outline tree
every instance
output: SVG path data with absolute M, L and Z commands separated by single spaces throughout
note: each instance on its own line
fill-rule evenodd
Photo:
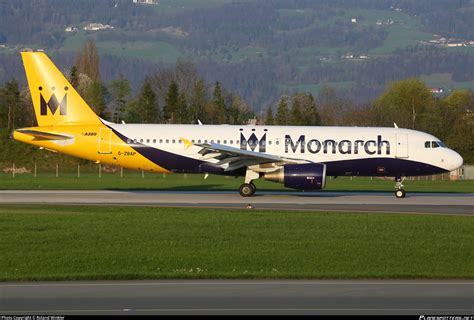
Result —
M 190 121 L 190 114 L 186 97 L 184 93 L 180 93 L 178 97 L 177 106 L 177 110 L 176 115 L 177 113 L 176 122 L 174 123 L 188 124 Z
M 21 103 L 20 98 L 20 94 L 18 82 L 14 79 L 5 83 L 4 87 L 2 88 L 2 92 L 3 102 L 7 109 L 6 115 L 7 133 L 10 134 L 15 128 L 15 122 L 17 115 L 17 113 Z
M 321 125 L 321 121 L 320 116 L 316 108 L 316 104 L 314 98 L 311 93 L 304 96 L 305 98 L 303 101 L 303 108 L 302 106 L 304 118 L 303 124 L 307 126 L 316 126 Z
M 146 78 L 141 88 L 138 98 L 138 104 L 137 108 L 142 122 L 145 123 L 155 123 L 159 121 L 160 117 L 159 108 L 156 95 L 152 89 L 150 82 L 148 78 Z
M 227 123 L 230 124 L 239 125 L 247 123 L 248 119 L 254 116 L 253 112 L 249 108 L 247 104 L 237 95 L 231 95 L 231 100 L 229 110 L 227 113 Z
M 203 80 L 199 79 L 199 80 L 195 82 L 192 92 L 191 98 L 190 109 L 190 120 L 195 123 L 199 120 L 203 121 L 207 121 L 207 116 L 206 118 L 205 110 L 207 102 L 207 93 L 206 86 Z
M 212 123 L 221 124 L 225 123 L 226 119 L 226 115 L 225 113 L 226 107 L 224 99 L 222 92 L 221 86 L 219 81 L 216 81 L 214 89 L 213 98 L 212 102 L 214 105 L 215 111 L 215 115 Z
M 416 129 L 420 127 L 420 119 L 425 110 L 434 105 L 434 98 L 427 86 L 422 81 L 413 78 L 394 82 L 390 84 L 386 91 L 375 102 L 375 110 L 378 114 L 378 125 L 392 126 L 395 121 L 400 127 Z
M 270 105 L 267 109 L 266 115 L 265 118 L 265 124 L 268 125 L 273 125 L 274 123 L 274 119 L 273 112 L 271 107 Z
M 139 108 L 139 103 L 138 99 L 134 99 L 130 101 L 129 101 L 126 106 L 124 112 L 124 121 L 127 123 L 139 123 L 143 122 L 142 119 Z
M 125 110 L 129 97 L 131 93 L 131 88 L 129 83 L 127 79 L 120 74 L 119 78 L 112 81 L 110 85 L 113 102 L 113 120 L 117 123 L 124 119 L 124 114 Z
M 292 125 L 298 126 L 303 125 L 304 121 L 303 116 L 301 109 L 301 100 L 299 96 L 300 95 L 296 95 L 292 97 L 292 105 L 290 114 L 289 119 L 289 124 Z
M 470 92 L 466 90 L 455 90 L 447 97 L 443 101 L 445 107 L 445 111 L 441 120 L 440 123 L 446 130 L 444 139 L 446 144 L 460 153 L 464 159 L 466 163 L 474 163 L 474 123 L 468 115 L 467 110 L 471 110 L 474 106 L 474 95 Z
M 164 118 L 165 122 L 172 123 L 176 123 L 176 121 L 178 106 L 179 91 L 177 83 L 173 80 L 172 80 L 168 88 L 167 96 L 166 96 L 164 108 L 163 107 Z
M 71 68 L 69 76 L 69 80 L 72 86 L 72 87 L 77 89 L 79 84 L 79 76 L 78 71 L 76 66 L 75 65 Z
M 344 104 L 342 100 L 338 96 L 334 88 L 328 86 L 324 86 L 319 93 L 318 98 L 319 105 L 321 106 L 320 119 L 321 124 L 326 125 L 342 125 L 342 116 L 344 113 Z
M 85 100 L 97 115 L 104 119 L 109 119 L 110 117 L 106 109 L 106 103 L 105 101 L 108 94 L 107 88 L 98 81 L 93 81 L 85 90 L 83 96 Z
M 87 39 L 82 48 L 82 49 L 78 50 L 76 54 L 76 60 L 75 65 L 79 73 L 85 74 L 93 81 L 100 81 L 99 61 L 99 57 L 97 48 L 93 39 Z
M 185 98 L 189 98 L 191 96 L 193 89 L 195 85 L 198 80 L 198 74 L 195 65 L 191 61 L 185 60 L 179 57 L 176 62 L 174 75 L 174 79 L 178 86 L 181 94 L 184 94 Z
M 281 96 L 280 98 L 278 107 L 277 112 L 275 118 L 275 123 L 278 125 L 287 125 L 288 123 L 289 118 L 288 101 L 289 96 Z

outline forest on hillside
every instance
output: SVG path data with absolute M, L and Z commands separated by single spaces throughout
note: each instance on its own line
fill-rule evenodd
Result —
M 474 47 L 451 48 L 430 44 L 429 40 L 445 38 L 466 41 L 474 40 L 474 4 L 468 0 L 415 0 L 326 0 L 202 1 L 200 6 L 193 6 L 194 1 L 180 1 L 180 8 L 173 1 L 162 0 L 158 6 L 134 5 L 131 0 L 77 1 L 68 0 L 16 1 L 0 0 L 0 44 L 6 47 L 0 50 L 0 83 L 10 80 L 12 76 L 25 83 L 18 50 L 24 47 L 41 48 L 47 51 L 63 69 L 68 69 L 73 63 L 76 51 L 86 39 L 94 39 L 101 51 L 101 73 L 103 81 L 110 81 L 122 74 L 130 81 L 132 89 L 136 92 L 145 78 L 158 69 L 174 65 L 178 58 L 192 61 L 201 77 L 208 82 L 218 81 L 241 97 L 250 106 L 258 112 L 276 103 L 282 94 L 292 94 L 304 90 L 316 95 L 324 85 L 329 85 L 347 99 L 360 105 L 377 98 L 391 81 L 421 76 L 436 79 L 443 76 L 442 86 L 474 88 Z M 115 28 L 97 32 L 86 32 L 80 29 L 91 21 L 109 24 Z M 77 34 L 64 32 L 67 26 L 79 27 Z

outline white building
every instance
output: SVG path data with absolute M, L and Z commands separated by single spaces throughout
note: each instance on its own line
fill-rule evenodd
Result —
M 136 4 L 158 4 L 159 2 L 159 0 L 133 0 L 133 3 Z
M 65 28 L 65 32 L 77 32 L 78 30 L 78 28 L 77 27 L 69 26 Z
M 90 23 L 84 27 L 83 28 L 84 30 L 89 31 L 94 31 L 110 29 L 114 29 L 114 27 L 110 25 L 106 24 L 105 25 L 101 23 Z

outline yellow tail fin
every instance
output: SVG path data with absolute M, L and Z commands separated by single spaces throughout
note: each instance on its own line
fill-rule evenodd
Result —
M 41 52 L 21 52 L 22 58 L 34 107 L 36 118 L 39 126 L 78 124 L 101 124 L 100 119 L 76 91 L 48 57 L 47 55 Z

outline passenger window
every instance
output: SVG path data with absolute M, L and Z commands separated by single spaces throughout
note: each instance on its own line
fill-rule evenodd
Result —
M 270 140 L 268 143 L 268 145 L 272 145 L 272 141 Z
M 204 143 L 207 143 L 208 142 L 206 138 L 204 141 Z
M 195 141 L 193 138 L 191 141 L 194 145 Z
M 170 143 L 169 142 L 169 139 L 166 139 L 166 144 Z
M 173 144 L 176 142 L 174 138 L 172 141 Z
M 156 144 L 156 139 L 153 139 L 153 144 Z
M 163 143 L 163 139 L 160 139 L 159 142 L 161 145 Z
M 430 148 L 430 141 L 426 141 L 425 144 L 425 148 Z
M 275 143 L 277 145 L 279 145 L 279 140 L 276 140 Z
M 201 143 L 201 141 L 202 140 L 198 139 L 198 143 Z
M 143 139 L 140 139 L 140 143 L 143 143 Z
M 146 142 L 149 143 L 150 143 L 150 139 L 147 139 Z
M 233 144 L 233 140 L 231 140 L 230 139 L 229 144 Z

